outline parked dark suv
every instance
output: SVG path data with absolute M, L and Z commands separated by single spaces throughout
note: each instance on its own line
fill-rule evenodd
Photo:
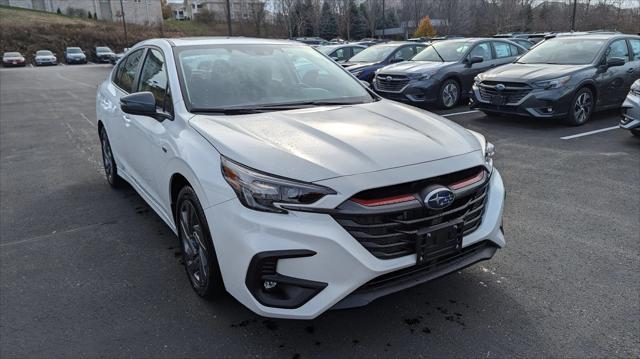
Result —
M 428 45 L 414 42 L 391 42 L 372 46 L 360 52 L 347 61 L 341 64 L 350 72 L 359 79 L 371 83 L 373 79 L 375 71 L 390 64 L 405 61 L 411 58 L 422 50 Z
M 616 34 L 593 34 L 587 35 L 551 38 L 545 41 L 532 49 L 514 63 L 483 73 L 476 77 L 472 92 L 471 107 L 476 108 L 488 114 L 508 114 L 530 116 L 540 118 L 564 118 L 566 123 L 572 125 L 581 125 L 588 121 L 592 114 L 596 110 L 620 107 L 633 82 L 640 77 L 640 36 Z
M 411 103 L 416 105 L 435 104 L 442 108 L 451 108 L 457 105 L 462 97 L 468 93 L 472 86 L 474 77 L 478 74 L 489 69 L 512 62 L 520 55 L 527 51 L 523 47 L 507 40 L 484 38 L 471 38 L 456 40 L 447 40 L 434 43 L 408 61 L 387 66 L 377 71 L 373 84 L 375 91 L 384 97 L 399 101 Z

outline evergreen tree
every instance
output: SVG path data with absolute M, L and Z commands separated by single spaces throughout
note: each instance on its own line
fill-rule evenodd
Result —
M 96 20 L 97 20 L 97 13 L 94 13 L 93 15 L 93 19 Z
M 314 27 L 315 19 L 314 12 L 314 8 L 312 0 L 305 0 L 304 5 L 302 9 L 302 13 L 304 21 L 304 29 L 303 29 L 305 37 L 312 37 L 317 35 Z
M 361 39 L 367 36 L 368 32 L 367 29 L 366 22 L 363 15 L 360 11 L 358 7 L 353 0 L 350 3 L 350 14 L 351 18 L 350 25 L 351 25 L 350 30 L 350 34 L 351 38 L 356 39 Z
M 94 18 L 92 16 L 92 14 L 89 10 L 88 13 L 88 18 L 90 19 Z
M 59 7 L 58 7 L 56 12 L 58 15 L 62 15 L 62 13 Z
M 338 26 L 336 16 L 333 12 L 329 4 L 329 2 L 325 0 L 323 3 L 321 11 L 320 27 L 319 31 L 322 38 L 329 40 L 336 37 L 338 34 Z

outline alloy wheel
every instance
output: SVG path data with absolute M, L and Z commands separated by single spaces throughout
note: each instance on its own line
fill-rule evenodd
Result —
M 103 129 L 103 132 L 101 137 L 102 149 L 102 154 L 103 162 L 105 173 L 109 182 L 113 182 L 113 158 L 111 148 L 106 134 Z
M 578 97 L 575 102 L 574 109 L 574 117 L 578 123 L 583 123 L 587 121 L 590 115 L 593 106 L 592 95 L 588 92 L 582 92 Z
M 458 96 L 458 89 L 456 84 L 452 82 L 448 82 L 444 87 L 442 93 L 442 100 L 443 104 L 447 107 L 452 107 L 457 102 Z
M 184 264 L 193 286 L 197 289 L 202 289 L 207 286 L 209 269 L 209 264 L 207 250 L 204 241 L 206 240 L 202 229 L 202 225 L 193 204 L 189 201 L 185 201 L 181 204 L 179 213 L 180 217 L 180 236 L 184 258 Z

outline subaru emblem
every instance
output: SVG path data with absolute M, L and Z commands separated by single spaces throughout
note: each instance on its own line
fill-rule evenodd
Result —
M 392 81 L 393 78 L 390 76 L 388 76 L 384 79 L 386 79 L 386 81 Z
M 497 84 L 495 87 L 496 90 L 498 91 L 502 91 L 506 89 L 506 86 L 503 84 Z
M 424 202 L 427 208 L 434 210 L 440 210 L 445 208 L 452 204 L 455 200 L 455 196 L 453 192 L 448 188 L 441 186 L 436 188 L 428 192 L 428 193 L 425 197 Z

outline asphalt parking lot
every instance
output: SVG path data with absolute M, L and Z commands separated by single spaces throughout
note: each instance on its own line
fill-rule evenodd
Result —
M 177 241 L 172 233 L 132 189 L 112 190 L 104 179 L 95 119 L 95 89 L 111 68 L 108 64 L 0 70 L 0 357 L 252 357 L 515 357 L 640 357 L 640 140 L 626 131 L 614 129 L 578 137 L 569 136 L 614 127 L 619 119 L 617 110 L 599 113 L 586 125 L 575 129 L 554 122 L 484 116 L 463 106 L 448 112 L 447 118 L 486 135 L 497 146 L 496 164 L 503 176 L 508 193 L 504 217 L 507 245 L 493 259 L 429 283 L 378 300 L 364 308 L 328 312 L 313 321 L 272 320 L 258 317 L 230 297 L 215 303 L 203 301 L 192 292 L 178 257 Z

